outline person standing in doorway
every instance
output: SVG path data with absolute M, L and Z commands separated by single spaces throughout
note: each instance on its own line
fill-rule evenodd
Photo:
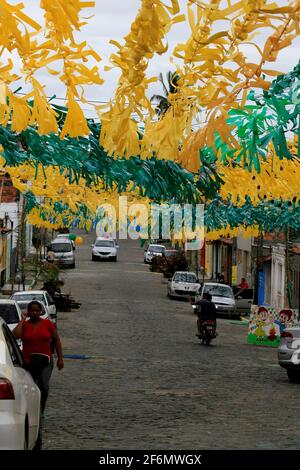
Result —
M 238 286 L 238 288 L 242 289 L 240 290 L 247 289 L 249 288 L 249 284 L 247 283 L 245 278 L 241 278 L 241 282 Z

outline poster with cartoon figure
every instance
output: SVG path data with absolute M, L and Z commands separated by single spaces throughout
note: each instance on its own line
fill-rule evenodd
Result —
M 282 309 L 276 309 L 271 307 L 252 305 L 248 330 L 248 343 L 251 344 L 278 347 L 281 335 L 285 328 L 299 325 L 298 318 L 298 310 L 284 308 Z

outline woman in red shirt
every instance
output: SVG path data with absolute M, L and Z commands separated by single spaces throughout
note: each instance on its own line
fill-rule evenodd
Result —
M 49 383 L 53 367 L 53 345 L 57 354 L 57 366 L 60 371 L 64 367 L 62 355 L 62 348 L 60 339 L 55 326 L 52 321 L 40 318 L 42 307 L 38 301 L 29 302 L 27 314 L 30 320 L 26 321 L 26 314 L 22 314 L 22 318 L 13 331 L 14 338 L 22 340 L 23 348 L 22 352 L 25 367 L 31 374 L 41 391 L 41 410 L 43 415 L 49 391 Z

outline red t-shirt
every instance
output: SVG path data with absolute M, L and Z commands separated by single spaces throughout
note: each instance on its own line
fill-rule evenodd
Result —
M 52 358 L 53 354 L 51 344 L 51 340 L 52 334 L 55 329 L 54 323 L 50 320 L 40 319 L 40 323 L 37 327 L 33 326 L 30 321 L 26 321 L 23 326 L 23 333 L 22 338 L 23 348 L 22 353 L 24 362 L 29 364 L 30 360 L 30 353 L 39 353 L 47 355 Z

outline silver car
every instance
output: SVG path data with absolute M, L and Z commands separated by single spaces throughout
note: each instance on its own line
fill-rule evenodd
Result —
M 212 300 L 215 304 L 218 315 L 225 315 L 231 317 L 239 317 L 239 314 L 236 309 L 236 303 L 232 288 L 229 286 L 224 284 L 212 282 L 205 282 L 202 287 L 200 293 L 200 298 L 202 299 L 204 293 L 208 293 L 212 295 Z
M 293 327 L 287 328 L 281 333 L 281 340 L 278 351 L 278 358 L 280 366 L 286 369 L 289 380 L 292 382 L 300 383 L 300 327 Z

